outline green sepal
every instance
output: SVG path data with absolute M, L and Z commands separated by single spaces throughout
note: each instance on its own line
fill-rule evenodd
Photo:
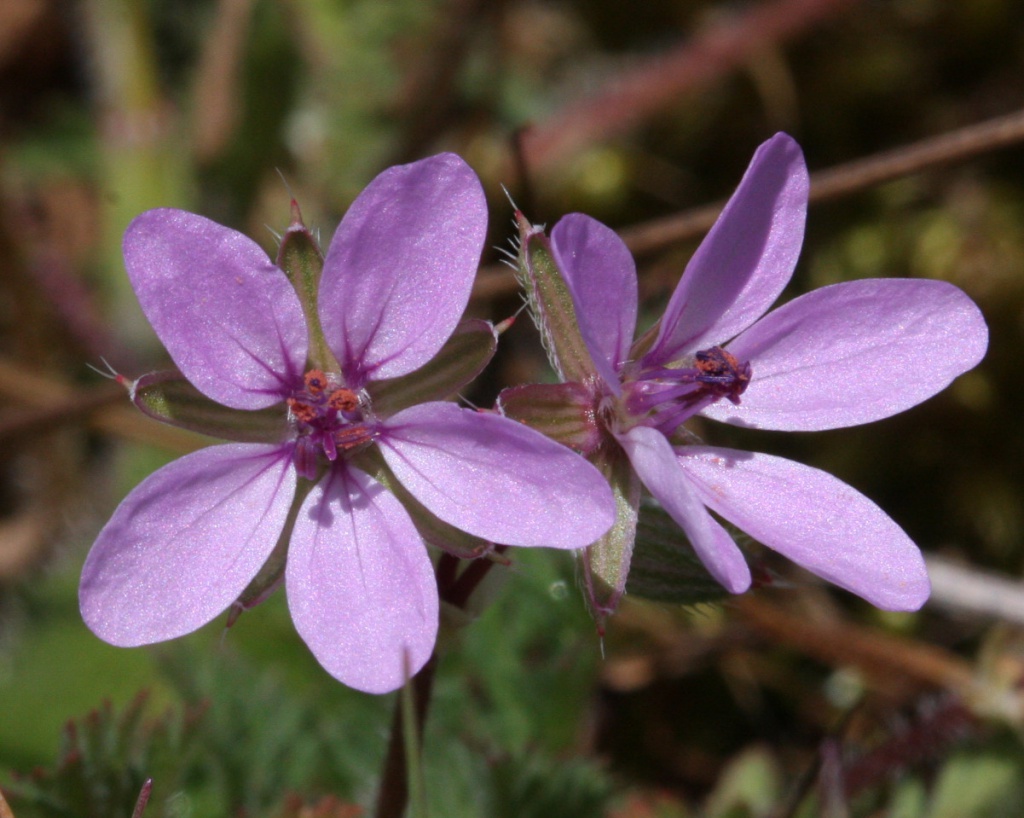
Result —
M 497 348 L 497 335 L 491 322 L 480 319 L 468 319 L 461 322 L 436 356 L 426 364 L 413 372 L 398 377 L 368 383 L 367 388 L 375 411 L 383 415 L 391 415 L 403 409 L 416 404 L 450 398 L 475 379 L 491 360 Z
M 278 443 L 286 439 L 288 432 L 286 407 L 282 404 L 266 409 L 251 411 L 230 408 L 217 403 L 204 395 L 177 371 L 161 371 L 142 376 L 129 386 L 129 395 L 135 406 L 148 416 L 164 423 L 217 438 L 240 442 Z
M 591 612 L 600 623 L 615 611 L 627 587 L 627 579 L 630 574 L 642 484 L 624 452 L 617 446 L 606 446 L 589 459 L 609 481 L 616 504 L 616 521 L 606 534 L 585 549 L 581 555 L 585 591 Z
M 300 480 L 283 529 L 273 550 L 265 563 L 236 600 L 230 607 L 226 627 L 231 627 L 242 613 L 255 607 L 267 599 L 279 586 L 283 580 L 287 561 L 287 553 L 295 522 L 299 511 L 314 483 L 306 480 Z
M 660 332 L 661 317 L 639 337 L 635 339 L 629 350 L 628 360 L 635 361 L 640 360 L 653 346 Z
M 377 447 L 371 447 L 358 453 L 353 459 L 353 464 L 379 482 L 401 502 L 420 535 L 426 543 L 461 559 L 475 559 L 489 555 L 495 550 L 493 543 L 465 532 L 439 519 L 406 490 L 387 465 Z
M 308 356 L 311 367 L 327 372 L 340 372 L 340 368 L 325 340 L 317 306 L 320 281 L 324 264 L 324 256 L 317 240 L 303 223 L 298 204 L 293 200 L 291 204 L 292 212 L 292 221 L 282 237 L 277 256 L 277 265 L 289 278 L 299 298 L 309 331 L 309 347 Z
M 602 441 L 602 428 L 598 423 L 594 396 L 581 384 L 574 382 L 555 384 L 531 384 L 509 388 L 502 391 L 498 398 L 498 407 L 504 415 L 527 425 L 548 437 L 587 456 L 598 449 Z
M 599 376 L 583 337 L 570 289 L 556 262 L 550 241 L 541 228 L 532 226 L 520 212 L 515 215 L 520 231 L 517 276 L 525 292 L 529 308 L 552 366 L 562 381 L 585 382 Z
M 684 534 L 663 508 L 652 501 L 645 501 L 641 507 L 632 564 L 627 585 L 628 593 L 654 601 L 690 605 L 721 601 L 730 595 L 725 588 L 712 577 L 698 557 Z

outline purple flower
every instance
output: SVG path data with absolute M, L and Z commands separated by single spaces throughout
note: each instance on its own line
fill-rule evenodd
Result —
M 980 361 L 987 347 L 987 325 L 968 296 L 949 283 L 926 280 L 862 280 L 820 288 L 764 315 L 790 279 L 802 244 L 809 181 L 800 148 L 789 136 L 780 133 L 759 148 L 736 192 L 688 265 L 658 325 L 633 343 L 638 301 L 635 265 L 624 243 L 608 228 L 583 214 L 566 215 L 551 231 L 551 253 L 568 287 L 592 374 L 581 379 L 601 428 L 595 448 L 620 445 L 645 486 L 684 531 L 708 570 L 732 593 L 746 591 L 752 578 L 740 549 L 708 510 L 818 575 L 888 610 L 915 610 L 925 602 L 930 589 L 923 558 L 909 536 L 870 500 L 827 473 L 774 456 L 696 444 L 681 425 L 696 414 L 739 426 L 788 431 L 835 429 L 891 416 L 930 397 Z
M 489 541 L 523 546 L 582 547 L 601 535 L 614 520 L 613 501 L 603 477 L 585 460 L 515 421 L 442 402 L 419 403 L 390 414 L 373 405 L 373 389 L 379 382 L 412 373 L 431 361 L 453 333 L 467 302 L 485 235 L 487 207 L 476 175 L 455 155 L 441 155 L 383 172 L 356 200 L 339 226 L 324 261 L 318 296 L 305 302 L 282 271 L 247 237 L 196 215 L 174 210 L 147 211 L 132 222 L 124 238 L 125 265 L 144 311 L 184 377 L 207 397 L 248 417 L 277 412 L 281 434 L 273 443 L 234 442 L 202 449 L 155 472 L 129 494 L 100 533 L 84 565 L 79 599 L 84 620 L 96 634 L 117 646 L 137 646 L 181 636 L 209 622 L 237 599 L 269 559 L 283 533 L 291 530 L 284 576 L 290 611 L 301 636 L 328 672 L 352 687 L 371 692 L 389 691 L 403 684 L 403 654 L 414 673 L 429 659 L 437 635 L 439 602 L 434 572 L 422 539 L 402 502 L 364 470 L 381 458 L 407 493 L 444 523 Z

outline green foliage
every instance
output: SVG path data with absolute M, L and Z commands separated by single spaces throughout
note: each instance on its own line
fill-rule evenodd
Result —
M 156 719 L 147 719 L 145 715 L 146 696 L 139 694 L 127 708 L 116 714 L 109 701 L 80 720 L 69 721 L 64 731 L 56 764 L 50 769 L 40 768 L 21 780 L 11 796 L 21 818 L 106 818 L 130 815 L 146 778 L 159 773 L 165 790 L 177 790 L 187 766 L 187 756 L 194 737 L 199 710 L 187 711 L 180 717 L 167 713 Z M 169 809 L 149 811 L 151 818 L 171 817 L 183 814 L 172 807 L 172 798 L 168 803 Z
M 118 714 L 110 704 L 68 725 L 56 763 L 19 780 L 11 802 L 19 818 L 100 818 L 130 814 L 144 779 L 153 778 L 154 790 L 145 818 L 178 818 L 237 814 L 269 816 L 293 793 L 354 792 L 367 797 L 366 781 L 372 780 L 382 749 L 379 731 L 387 715 L 370 697 L 352 697 L 352 701 L 373 707 L 351 707 L 332 719 L 322 706 L 333 697 L 306 696 L 286 686 L 277 675 L 238 656 L 213 656 L 181 646 L 164 653 L 161 668 L 183 703 L 157 719 L 147 718 L 143 694 Z
M 706 800 L 705 811 L 707 818 L 766 818 L 771 815 L 782 794 L 782 777 L 778 761 L 766 747 L 752 747 L 733 758 L 723 770 L 715 789 Z
M 575 745 L 579 721 L 587 708 L 586 698 L 601 652 L 596 630 L 571 582 L 571 555 L 522 548 L 512 554 L 514 561 L 506 576 L 495 578 L 505 583 L 500 595 L 491 599 L 485 612 L 459 634 L 460 640 L 440 664 L 445 674 L 437 686 L 438 709 L 434 716 L 435 729 L 447 728 L 457 735 L 469 727 L 478 739 L 485 739 L 506 753 L 521 753 L 542 748 L 557 754 Z M 466 709 L 467 694 L 474 707 Z
M 499 818 L 546 818 L 557 815 L 561 818 L 601 818 L 605 815 L 612 788 L 607 777 L 596 763 L 584 758 L 557 759 L 541 754 L 530 754 L 501 761 L 491 766 L 491 789 L 490 809 L 482 814 Z
M 373 697 L 343 689 L 310 659 L 290 628 L 281 595 L 244 615 L 221 639 L 230 643 L 219 651 L 211 650 L 220 624 L 158 651 L 161 686 L 180 704 L 158 718 L 147 718 L 142 696 L 119 713 L 109 703 L 68 731 L 56 762 L 19 787 L 12 805 L 18 818 L 98 818 L 129 813 L 144 779 L 152 776 L 155 788 L 145 818 L 230 815 L 274 816 L 300 793 L 311 799 L 318 793 L 335 793 L 342 805 L 372 801 L 393 697 Z M 459 648 L 442 662 L 432 717 L 426 731 L 425 776 L 430 816 L 543 815 L 560 803 L 565 816 L 598 816 L 613 787 L 604 770 L 576 754 L 579 722 L 588 705 L 586 695 L 598 656 L 597 636 L 577 594 L 571 593 L 568 554 L 527 553 L 487 593 L 494 597 L 485 614 L 458 635 Z
M 990 750 L 980 752 L 958 753 L 952 756 L 944 766 L 935 785 L 930 807 L 924 814 L 924 818 L 958 818 L 965 815 L 974 818 L 1015 818 L 1019 816 L 1024 799 L 1024 759 L 1018 749 L 1007 747 L 1001 752 Z

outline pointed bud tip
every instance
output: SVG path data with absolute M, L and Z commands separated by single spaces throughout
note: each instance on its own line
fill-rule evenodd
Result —
M 290 209 L 291 221 L 289 227 L 290 230 L 300 229 L 304 231 L 305 227 L 302 217 L 299 205 L 295 198 L 292 198 L 290 202 Z
M 522 211 L 516 209 L 514 217 L 516 225 L 520 233 L 521 238 L 525 238 L 538 230 L 527 218 Z
M 749 560 L 752 578 L 750 591 L 766 588 L 775 588 L 786 587 L 789 583 L 782 581 L 778 574 L 774 572 L 771 568 L 761 561 Z
M 236 601 L 229 607 L 228 614 L 224 627 L 225 631 L 233 627 L 237 621 L 246 610 L 245 606 L 238 601 Z
M 113 381 L 125 389 L 132 397 L 138 380 L 133 380 L 126 377 L 116 371 L 105 359 L 101 359 L 106 369 L 104 370 L 87 363 L 87 367 L 103 377 Z
M 516 320 L 518 315 L 518 313 L 501 321 L 494 326 L 495 333 L 500 336 L 502 334 L 512 327 Z

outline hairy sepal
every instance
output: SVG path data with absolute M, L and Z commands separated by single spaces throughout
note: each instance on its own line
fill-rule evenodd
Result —
M 252 411 L 240 410 L 224 406 L 205 396 L 178 372 L 173 370 L 150 373 L 139 378 L 129 386 L 130 398 L 136 407 L 155 420 L 212 437 L 236 442 L 277 443 L 287 439 L 286 413 L 283 405 Z
M 525 292 L 529 308 L 552 366 L 562 381 L 584 382 L 599 377 L 582 334 L 571 291 L 557 263 L 548 237 L 541 228 L 531 225 L 521 212 L 516 217 L 520 232 L 516 274 Z
M 616 610 L 626 588 L 631 566 L 642 485 L 624 452 L 618 446 L 607 446 L 589 459 L 609 481 L 616 504 L 616 521 L 606 534 L 585 549 L 581 556 L 584 584 L 588 604 L 594 617 L 601 623 Z
M 451 398 L 477 377 L 490 361 L 497 349 L 497 335 L 491 322 L 479 319 L 468 319 L 461 322 L 436 356 L 424 366 L 406 375 L 369 383 L 368 388 L 376 411 L 384 415 L 392 415 L 405 408 L 418 404 Z
M 303 223 L 298 204 L 292 201 L 292 222 L 282 237 L 277 256 L 277 265 L 290 280 L 298 295 L 309 332 L 309 362 L 312 367 L 325 371 L 338 371 L 338 365 L 326 342 L 318 313 L 318 301 L 320 282 L 324 265 L 324 255 L 315 237 Z
M 498 408 L 505 416 L 523 423 L 550 438 L 586 456 L 597 450 L 602 440 L 601 428 L 597 421 L 597 414 L 593 395 L 583 385 L 573 382 L 556 384 L 530 384 L 506 389 L 501 392 L 498 399 Z

